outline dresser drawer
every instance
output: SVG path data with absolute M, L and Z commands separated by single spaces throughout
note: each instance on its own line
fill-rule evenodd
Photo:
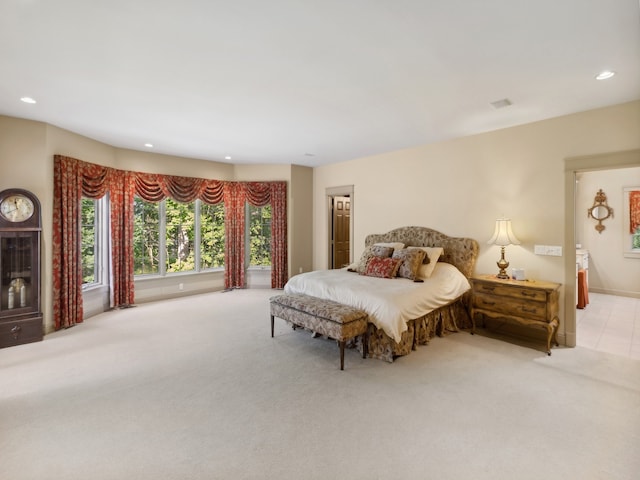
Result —
M 473 308 L 480 310 L 487 310 L 492 312 L 509 316 L 513 316 L 526 317 L 535 320 L 546 322 L 551 320 L 547 314 L 547 303 L 545 302 L 546 296 L 543 296 L 543 301 L 534 301 L 523 298 L 505 296 L 489 295 L 478 293 L 474 293 L 473 298 Z
M 42 317 L 25 320 L 17 320 L 0 322 L 0 348 L 9 347 L 17 345 L 39 341 L 43 340 L 43 332 Z
M 547 293 L 543 290 L 537 289 L 530 289 L 523 286 L 522 287 L 506 285 L 502 285 L 495 283 L 476 282 L 474 290 L 475 292 L 519 299 L 524 299 L 533 301 L 546 302 Z

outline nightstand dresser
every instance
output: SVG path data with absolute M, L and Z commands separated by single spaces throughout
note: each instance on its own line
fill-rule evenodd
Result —
M 471 318 L 475 330 L 476 320 L 481 320 L 484 327 L 486 318 L 497 319 L 522 325 L 536 327 L 545 329 L 547 334 L 547 353 L 551 356 L 551 343 L 558 345 L 556 336 L 559 325 L 559 294 L 560 284 L 540 280 L 530 281 L 519 281 L 508 279 L 499 279 L 494 275 L 487 275 L 471 277 L 472 291 Z

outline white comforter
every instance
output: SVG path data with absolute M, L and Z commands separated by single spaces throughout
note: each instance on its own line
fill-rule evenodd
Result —
M 404 278 L 385 279 L 365 276 L 343 269 L 314 271 L 297 275 L 291 278 L 284 287 L 285 293 L 299 293 L 332 300 L 364 310 L 368 313 L 370 322 L 382 330 L 397 342 L 401 341 L 401 333 L 407 330 L 407 321 L 421 317 L 432 311 L 453 301 L 471 288 L 466 277 L 450 263 L 438 262 L 432 276 L 420 284 Z

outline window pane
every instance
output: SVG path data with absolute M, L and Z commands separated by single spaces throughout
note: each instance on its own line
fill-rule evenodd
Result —
M 632 248 L 635 249 L 640 249 L 640 227 L 638 227 L 632 237 Z
M 195 203 L 181 203 L 168 198 L 165 200 L 166 210 L 166 269 L 167 273 L 185 271 L 191 271 L 195 269 L 195 254 L 194 245 L 195 223 Z
M 145 201 L 138 197 L 134 197 L 134 275 L 149 274 L 155 274 L 159 273 L 159 204 Z
M 267 205 L 263 207 L 255 207 L 250 204 L 248 209 L 249 223 L 250 249 L 250 266 L 271 266 L 271 206 Z
M 224 217 L 224 204 L 210 205 L 201 203 L 200 214 L 201 248 L 200 253 L 201 270 L 212 268 L 224 267 L 224 245 L 225 240 Z
M 81 207 L 81 259 L 83 284 L 94 283 L 97 281 L 96 276 L 96 257 L 97 235 L 97 229 L 96 200 L 86 198 L 82 198 Z

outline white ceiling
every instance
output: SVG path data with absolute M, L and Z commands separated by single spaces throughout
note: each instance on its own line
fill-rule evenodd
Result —
M 640 10 L 638 0 L 112 0 L 101 2 L 85 0 L 0 0 L 0 114 L 46 122 L 118 147 L 145 150 L 144 143 L 153 143 L 153 152 L 219 161 L 230 155 L 233 163 L 322 165 L 640 99 Z M 608 68 L 618 73 L 607 81 L 596 81 L 593 76 Z M 489 103 L 507 97 L 513 105 L 495 110 Z M 38 102 L 29 106 L 18 99 L 30 95 Z

